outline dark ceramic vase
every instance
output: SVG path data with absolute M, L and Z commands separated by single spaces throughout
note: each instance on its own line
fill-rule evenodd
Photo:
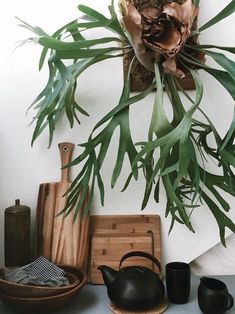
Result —
M 221 281 L 217 279 L 213 278 L 204 277 L 200 279 L 200 283 L 198 289 L 198 303 L 199 307 L 203 313 L 208 314 L 222 314 L 224 313 L 231 308 L 232 308 L 234 301 L 233 302 L 233 297 L 228 292 L 227 286 Z
M 30 261 L 31 256 L 30 255 L 30 208 L 27 206 L 19 204 L 21 200 L 17 199 L 14 206 L 6 207 L 4 218 L 4 238 L 5 260 L 5 267 L 12 267 L 27 265 Z

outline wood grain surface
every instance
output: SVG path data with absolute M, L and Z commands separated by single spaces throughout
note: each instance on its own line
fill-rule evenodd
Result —
M 96 269 L 100 265 L 105 264 L 117 270 L 119 265 L 119 261 L 124 254 L 131 251 L 144 251 L 154 255 L 156 257 L 161 261 L 161 250 L 160 227 L 160 217 L 156 215 L 103 215 L 101 216 L 91 216 L 91 242 L 90 265 L 90 282 L 94 284 L 103 284 L 103 280 L 100 271 Z M 147 259 L 140 257 L 132 257 L 124 262 L 122 266 L 141 265 L 156 270 L 153 265 L 152 262 Z
M 114 305 L 115 304 L 110 303 L 109 307 L 112 313 L 115 314 L 159 314 L 163 313 L 167 310 L 168 306 L 168 301 L 165 299 L 163 299 L 160 304 L 156 307 L 149 310 L 135 312 L 133 311 L 129 311 L 121 309 Z
M 89 216 L 88 216 L 82 220 L 81 218 L 83 207 L 80 210 L 79 216 L 75 223 L 73 223 L 73 210 L 65 219 L 62 215 L 58 215 L 65 206 L 66 204 L 66 196 L 63 196 L 70 186 L 69 175 L 69 168 L 62 168 L 70 162 L 74 146 L 72 143 L 59 143 L 59 147 L 61 159 L 61 178 L 60 182 L 44 183 L 40 184 L 38 198 L 36 217 L 36 250 L 35 255 L 38 256 L 42 255 L 56 264 L 60 264 L 74 266 L 81 268 L 86 268 L 89 239 Z

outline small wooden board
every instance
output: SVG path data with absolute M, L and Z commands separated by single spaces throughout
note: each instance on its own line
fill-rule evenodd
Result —
M 141 311 L 136 312 L 123 310 L 115 306 L 114 304 L 110 303 L 109 307 L 112 313 L 115 314 L 160 314 L 165 312 L 168 307 L 168 301 L 165 299 L 163 299 L 160 304 L 156 307 L 149 310 Z
M 101 216 L 91 216 L 91 244 L 90 267 L 90 282 L 94 284 L 103 284 L 103 280 L 100 271 L 96 269 L 100 265 L 104 264 L 117 270 L 119 266 L 119 262 L 122 256 L 128 252 L 133 251 L 144 251 L 154 255 L 156 257 L 161 261 L 160 236 L 160 217 L 156 215 L 103 215 Z M 153 263 L 147 259 L 140 257 L 132 257 L 124 262 L 123 266 L 140 265 L 153 269 Z

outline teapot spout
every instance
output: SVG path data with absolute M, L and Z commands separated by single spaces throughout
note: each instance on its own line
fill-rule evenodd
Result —
M 101 271 L 105 285 L 108 287 L 110 287 L 110 286 L 116 277 L 117 273 L 118 272 L 108 266 L 104 265 L 101 265 L 96 268 L 99 269 Z

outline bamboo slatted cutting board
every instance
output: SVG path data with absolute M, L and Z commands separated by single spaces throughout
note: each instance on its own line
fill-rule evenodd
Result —
M 104 215 L 100 216 L 91 216 L 91 245 L 90 268 L 90 282 L 94 284 L 103 284 L 103 280 L 100 271 L 96 269 L 99 265 L 104 264 L 116 269 L 118 269 L 120 259 L 125 253 L 138 250 L 147 252 L 154 255 L 156 257 L 161 261 L 160 233 L 160 217 L 157 215 Z M 124 262 L 124 266 L 141 265 L 152 268 L 152 262 L 146 259 L 139 257 L 133 257 Z
M 66 198 L 64 194 L 68 189 L 70 185 L 69 178 L 69 168 L 62 168 L 70 162 L 74 144 L 70 143 L 60 143 L 59 147 L 61 159 L 61 182 L 44 183 L 40 184 L 38 198 L 36 217 L 36 256 L 43 256 L 57 264 L 69 265 L 81 268 L 86 268 L 89 243 L 89 215 L 82 222 L 80 217 L 82 213 L 83 207 L 80 210 L 80 215 L 74 224 L 73 221 L 73 210 L 67 217 L 63 219 L 63 215 L 55 216 L 66 206 Z

